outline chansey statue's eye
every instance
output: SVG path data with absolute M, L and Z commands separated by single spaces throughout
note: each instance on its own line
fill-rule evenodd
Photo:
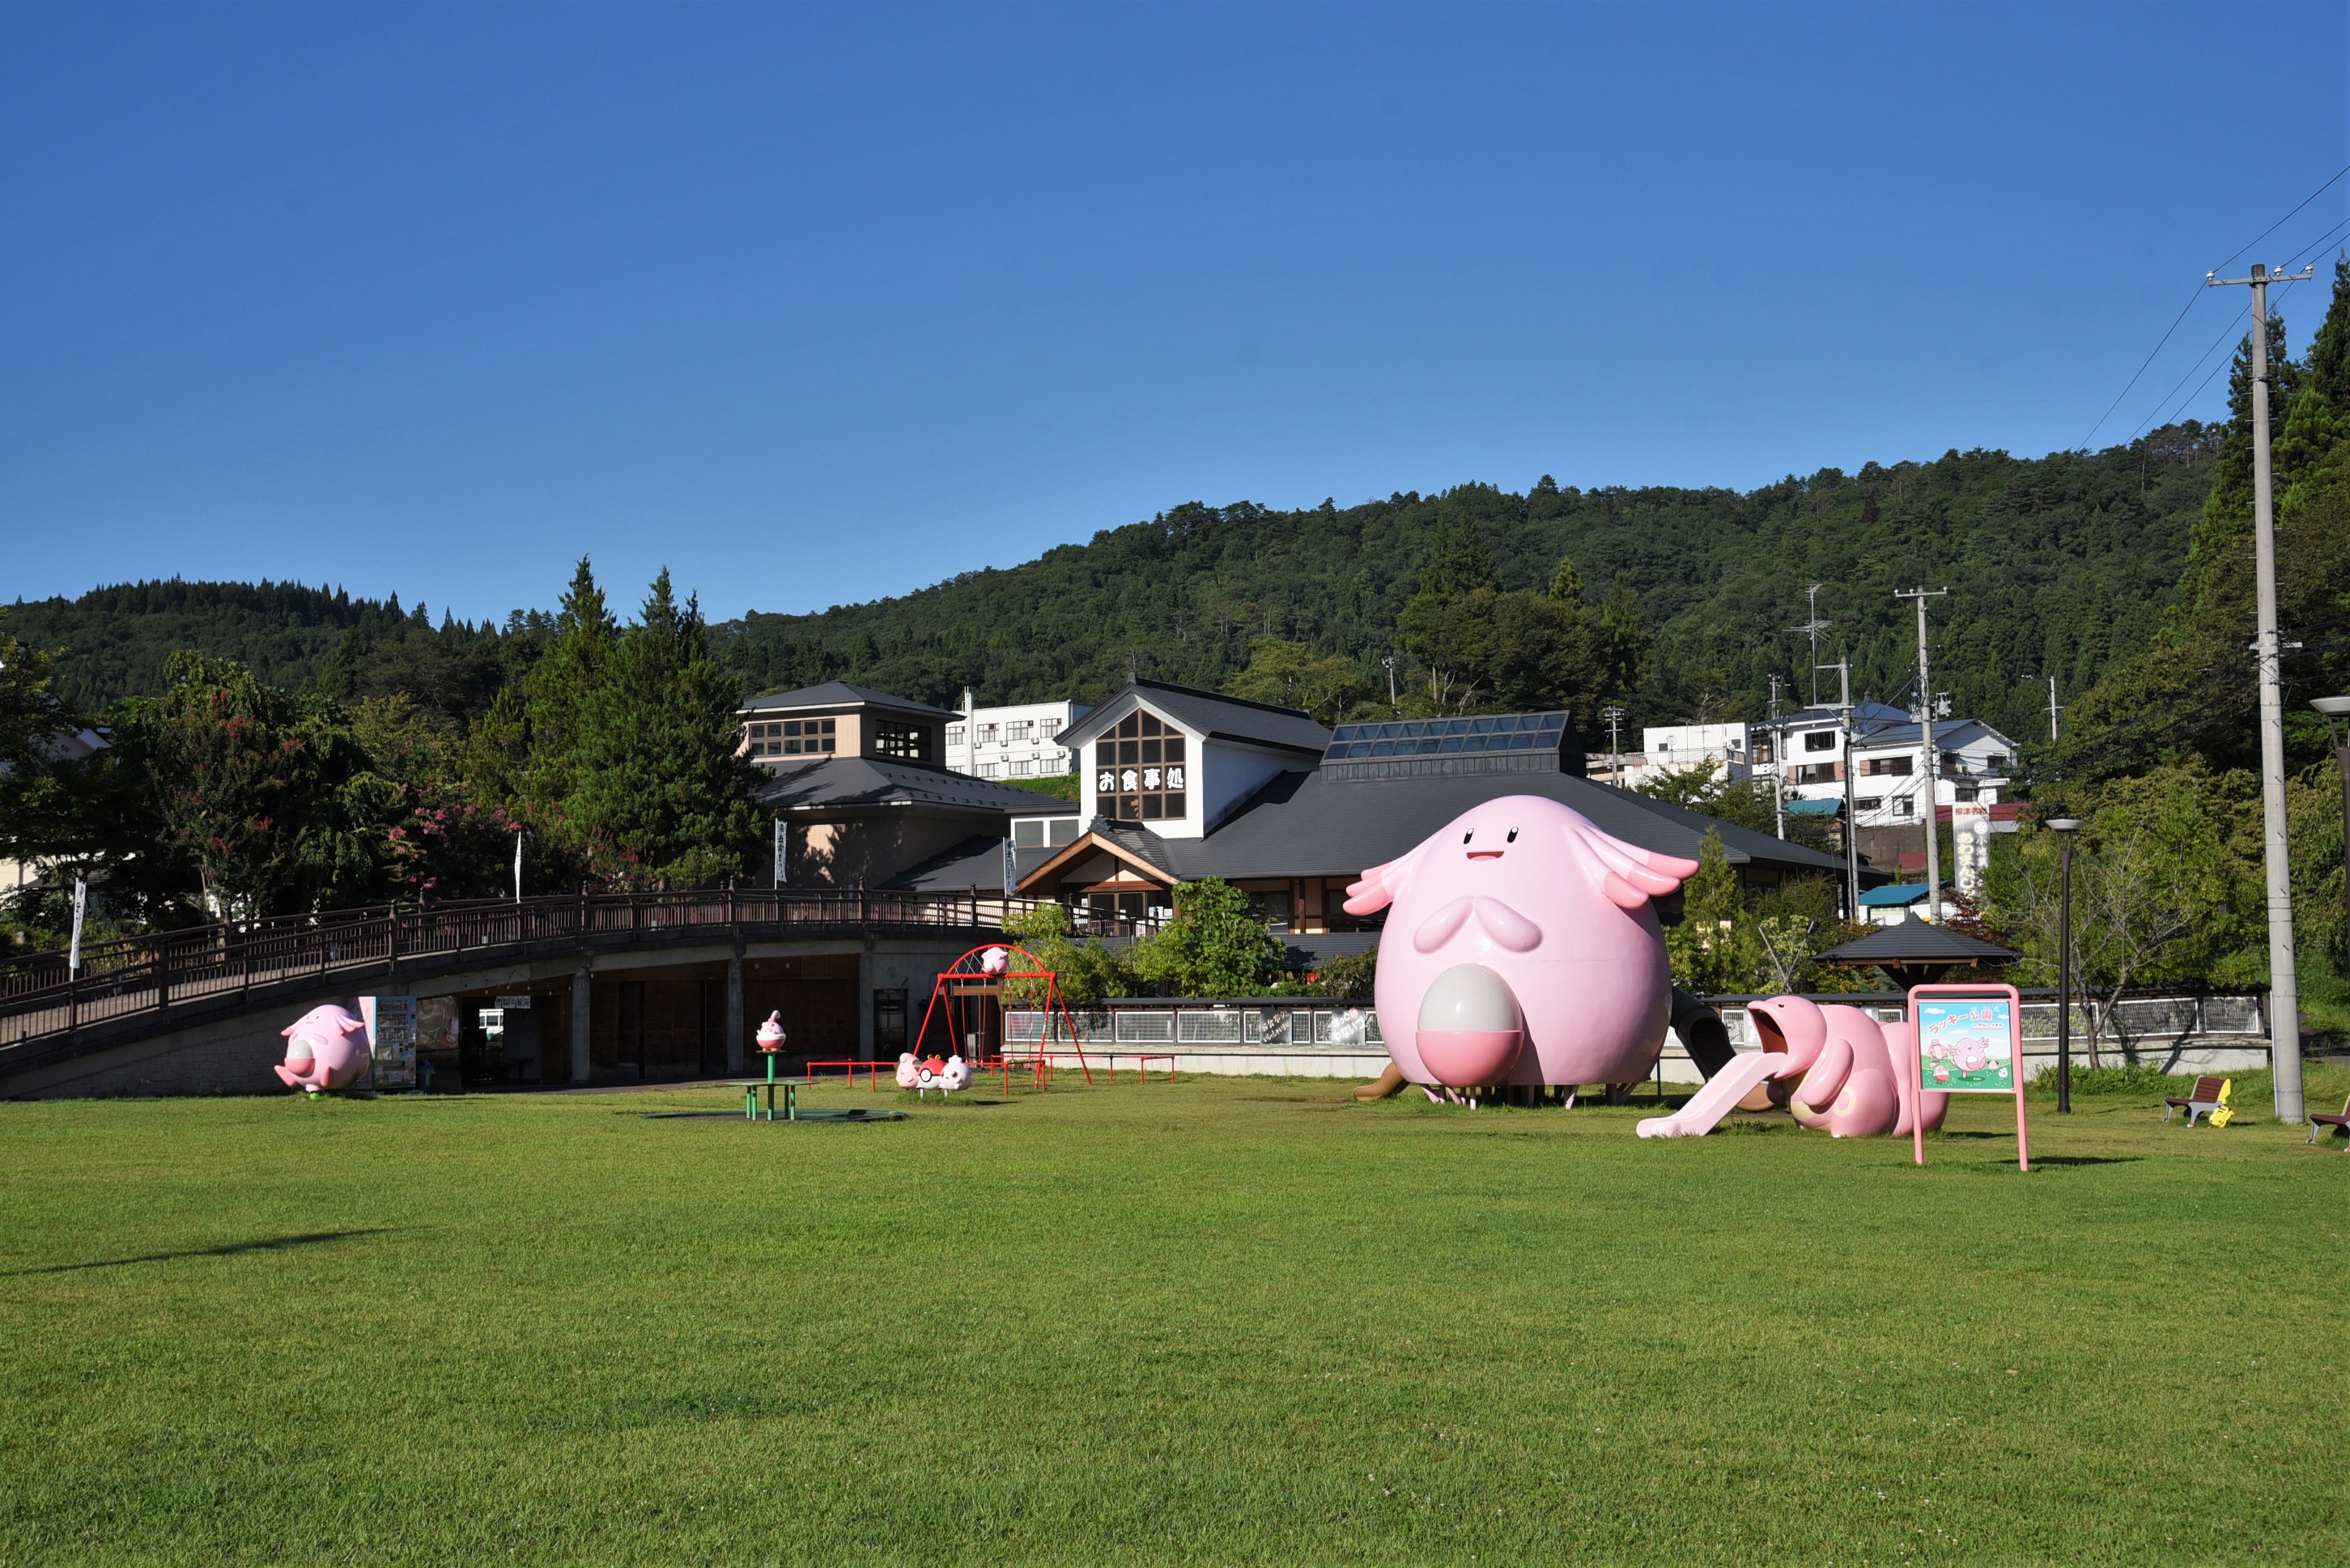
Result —
M 1471 841 L 1473 837 L 1473 830 L 1464 833 L 1463 841 L 1464 845 Z
M 1513 843 L 1518 836 L 1518 830 L 1513 826 L 1508 833 L 1505 842 Z

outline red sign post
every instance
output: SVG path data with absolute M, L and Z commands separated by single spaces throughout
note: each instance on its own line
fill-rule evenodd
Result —
M 1904 1071 L 1911 1075 L 1919 1113 L 1913 1118 L 1914 1162 L 1923 1166 L 1923 1095 L 1928 1092 L 2012 1095 L 2015 1107 L 2019 1168 L 2028 1173 L 2028 1139 L 2023 1087 L 2020 996 L 2013 986 L 1994 983 L 1913 986 L 1908 996 L 1913 1044 Z

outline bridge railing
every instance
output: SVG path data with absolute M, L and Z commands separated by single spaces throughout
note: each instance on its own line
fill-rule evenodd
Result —
M 823 927 L 954 929 L 979 933 L 1000 929 L 1006 919 L 1035 909 L 1040 900 L 972 894 L 774 889 L 585 894 L 405 908 L 384 906 L 227 923 L 85 944 L 78 971 L 64 950 L 0 956 L 0 1071 L 20 1049 L 56 1041 L 98 1024 L 143 1013 L 158 1013 L 315 977 L 374 974 L 396 981 L 403 964 L 502 950 L 517 955 L 570 945 L 623 946 L 689 939 L 698 932 L 765 937 Z M 1095 934 L 1132 935 L 1132 929 L 1107 930 L 1096 920 Z

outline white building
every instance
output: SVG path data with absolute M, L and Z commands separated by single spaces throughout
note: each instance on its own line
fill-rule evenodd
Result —
M 971 690 L 965 689 L 961 712 L 945 727 L 945 765 L 957 772 L 990 779 L 1059 776 L 1076 771 L 1067 748 L 1061 743 L 1060 735 L 1091 711 L 1087 704 L 1067 701 L 982 708 L 974 707 Z

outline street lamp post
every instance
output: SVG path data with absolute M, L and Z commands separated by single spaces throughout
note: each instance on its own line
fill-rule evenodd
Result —
M 2059 835 L 2060 886 L 2057 1109 L 2060 1114 L 2070 1114 L 2069 1075 L 2070 1015 L 2072 980 L 2070 920 L 2071 869 L 2074 836 L 2083 825 L 2079 818 L 2059 817 L 2047 820 L 2046 826 Z
M 2343 786 L 2345 841 L 2344 846 L 2345 881 L 2345 953 L 2350 955 L 2350 725 L 2339 730 L 2334 723 L 2337 718 L 2350 719 L 2350 695 L 2338 695 L 2312 700 L 2310 706 L 2325 718 Z

